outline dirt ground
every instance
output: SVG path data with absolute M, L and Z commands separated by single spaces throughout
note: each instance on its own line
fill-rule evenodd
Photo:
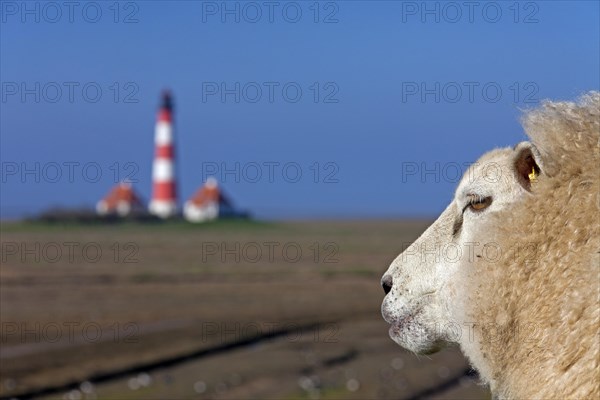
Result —
M 393 258 L 425 229 L 429 221 L 334 221 L 267 223 L 244 221 L 224 221 L 200 226 L 176 222 L 161 224 L 126 223 L 110 225 L 46 225 L 27 223 L 3 223 L 0 268 L 0 397 L 83 399 L 405 399 L 490 399 L 488 390 L 478 384 L 476 376 L 465 374 L 469 365 L 455 348 L 426 357 L 405 352 L 390 339 L 379 309 L 384 294 L 378 281 Z

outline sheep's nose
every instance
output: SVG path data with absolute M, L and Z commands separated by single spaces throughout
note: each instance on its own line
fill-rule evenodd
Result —
M 384 275 L 381 281 L 381 284 L 385 293 L 386 294 L 387 294 L 391 291 L 393 284 L 392 276 L 390 275 Z

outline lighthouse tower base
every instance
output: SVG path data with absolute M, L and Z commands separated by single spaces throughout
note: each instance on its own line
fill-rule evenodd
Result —
M 168 201 L 152 200 L 149 205 L 149 212 L 154 215 L 160 218 L 166 219 L 167 218 L 173 217 L 177 214 L 178 210 L 177 209 L 177 205 L 172 201 Z

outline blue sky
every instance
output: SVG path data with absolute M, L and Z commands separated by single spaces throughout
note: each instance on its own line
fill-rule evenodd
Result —
M 155 114 L 162 88 L 170 88 L 174 94 L 180 197 L 187 199 L 215 165 L 223 187 L 237 205 L 266 218 L 433 216 L 442 210 L 453 194 L 458 166 L 465 166 L 491 147 L 512 145 L 525 138 L 518 121 L 521 111 L 545 98 L 572 99 L 582 92 L 599 88 L 600 50 L 598 1 L 476 2 L 471 11 L 461 2 L 394 2 L 390 1 L 274 2 L 271 10 L 262 2 L 227 2 L 225 11 L 222 2 L 161 1 L 113 2 L 81 2 L 72 11 L 61 3 L 2 1 L 0 65 L 2 92 L 0 116 L 2 175 L 0 206 L 3 219 L 36 212 L 51 206 L 92 206 L 118 180 L 130 175 L 136 180 L 135 187 L 146 200 L 150 198 Z M 221 85 L 232 92 L 221 97 Z M 262 174 L 257 180 L 257 165 Z

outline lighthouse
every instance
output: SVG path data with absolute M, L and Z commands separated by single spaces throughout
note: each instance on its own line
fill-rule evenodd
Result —
M 171 95 L 167 90 L 162 95 L 162 101 L 158 112 L 155 130 L 155 152 L 152 170 L 152 178 L 153 184 L 151 200 L 149 204 L 149 212 L 152 214 L 161 218 L 168 218 L 176 215 L 178 211 L 175 172 L 175 161 L 173 123 L 173 105 Z

